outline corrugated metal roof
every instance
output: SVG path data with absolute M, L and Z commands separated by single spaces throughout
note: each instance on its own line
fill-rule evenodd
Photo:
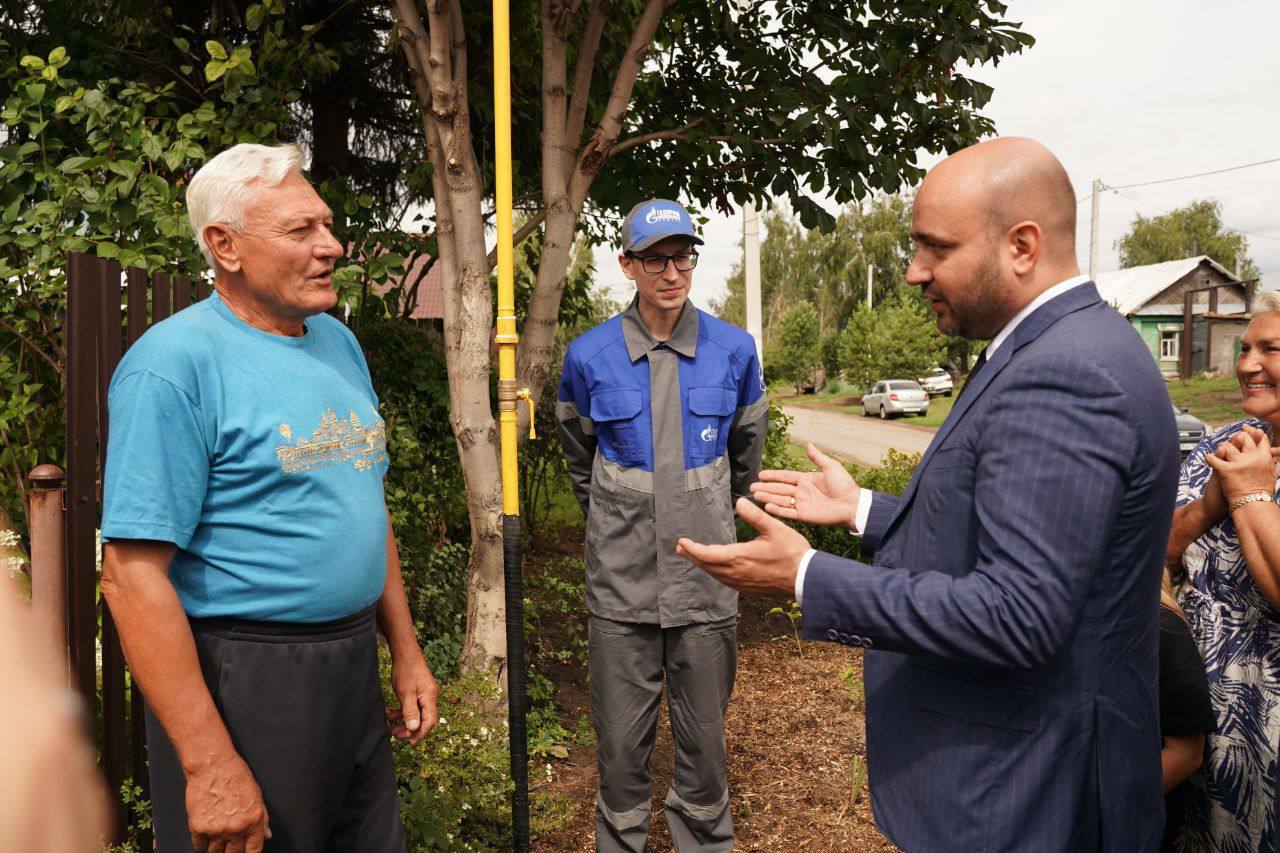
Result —
M 1198 256 L 1178 260 L 1102 273 L 1097 276 L 1096 284 L 1103 300 L 1116 307 L 1122 315 L 1132 314 L 1181 278 L 1206 262 L 1232 282 L 1238 281 L 1234 275 L 1208 256 Z

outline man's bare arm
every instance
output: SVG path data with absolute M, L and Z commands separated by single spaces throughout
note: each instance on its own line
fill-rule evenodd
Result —
M 206 685 L 201 669 L 190 624 L 167 572 L 176 548 L 170 543 L 122 539 L 105 544 L 101 591 L 111 610 L 131 672 L 174 747 L 187 777 L 186 803 L 193 841 L 198 850 L 219 843 L 243 844 L 248 851 L 261 850 L 263 838 L 269 836 L 266 811 L 260 791 L 243 759 L 238 755 Z
M 400 710 L 391 712 L 392 718 L 401 718 L 401 722 L 392 728 L 392 735 L 417 744 L 438 721 L 438 686 L 422 654 L 408 607 L 396 542 L 388 511 L 386 554 L 387 570 L 384 589 L 376 608 L 378 623 L 391 651 L 393 688 L 401 704 Z

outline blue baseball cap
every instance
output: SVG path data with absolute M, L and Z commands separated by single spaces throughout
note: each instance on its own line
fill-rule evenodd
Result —
M 677 202 L 664 199 L 649 199 L 634 206 L 624 219 L 622 227 L 622 251 L 635 252 L 643 250 L 668 237 L 677 236 L 687 237 L 697 244 L 705 242 L 696 234 L 689 212 Z

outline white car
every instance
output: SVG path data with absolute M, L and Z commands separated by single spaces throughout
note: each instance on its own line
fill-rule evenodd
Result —
M 953 379 L 945 370 L 935 367 L 917 380 L 930 397 L 940 395 L 951 396 L 954 389 Z
M 917 382 L 909 380 L 887 380 L 876 383 L 862 399 L 862 412 L 865 417 L 876 413 L 883 419 L 902 414 L 927 414 L 930 399 L 929 395 Z

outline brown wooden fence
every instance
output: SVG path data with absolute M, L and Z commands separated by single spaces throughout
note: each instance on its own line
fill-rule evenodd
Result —
M 96 532 L 100 520 L 101 486 L 108 441 L 107 391 L 114 371 L 124 352 L 152 325 L 209 294 L 209 283 L 135 269 L 122 272 L 118 263 L 74 252 L 68 256 L 66 346 L 67 465 L 65 490 L 61 488 L 62 471 L 45 464 L 31 473 L 35 488 L 31 516 L 33 606 L 40 624 L 64 627 L 72 682 L 82 696 L 96 726 L 102 768 L 115 802 L 124 779 L 132 777 L 149 796 L 142 695 L 128 682 L 124 660 L 110 612 L 98 596 Z M 132 818 L 120 805 L 118 828 Z

